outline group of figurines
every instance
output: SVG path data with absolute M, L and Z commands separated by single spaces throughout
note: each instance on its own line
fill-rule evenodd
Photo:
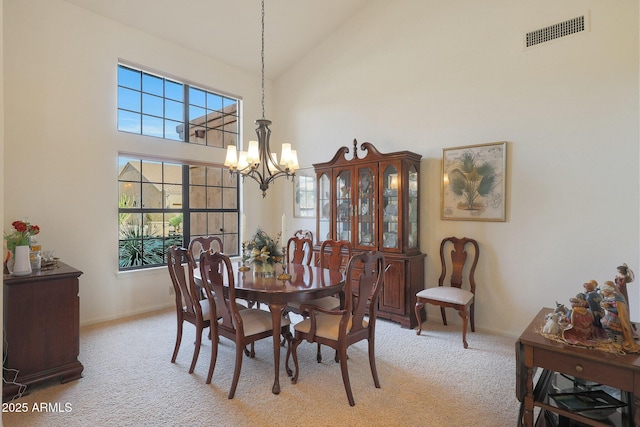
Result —
M 627 284 L 634 280 L 634 273 L 626 264 L 617 267 L 617 271 L 614 281 L 606 281 L 600 287 L 594 279 L 583 284 L 584 291 L 577 294 L 574 298 L 570 298 L 570 308 L 556 302 L 556 310 L 546 316 L 546 322 L 542 330 L 544 334 L 561 336 L 563 340 L 569 343 L 591 347 L 595 347 L 603 343 L 609 343 L 617 349 L 627 353 L 640 353 L 640 345 L 635 341 L 638 337 L 635 327 L 630 320 L 627 288 Z

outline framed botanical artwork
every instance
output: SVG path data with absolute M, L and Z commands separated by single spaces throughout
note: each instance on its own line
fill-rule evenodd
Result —
M 486 144 L 463 146 L 443 149 L 442 163 L 441 196 L 441 220 L 506 221 L 506 158 L 507 142 L 496 142 Z
M 315 218 L 316 210 L 316 178 L 313 168 L 306 168 L 297 170 L 294 177 L 294 184 L 293 205 L 294 209 L 293 216 L 297 218 Z

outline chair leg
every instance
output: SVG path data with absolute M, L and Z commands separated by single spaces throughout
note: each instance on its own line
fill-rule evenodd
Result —
M 380 384 L 376 366 L 375 357 L 375 335 L 372 331 L 368 340 L 369 354 L 369 358 L 370 366 L 374 382 L 375 388 L 381 388 Z
M 317 363 L 321 363 L 322 362 L 321 345 L 320 343 L 317 343 L 317 356 L 316 354 Z
M 466 340 L 466 336 L 468 320 L 469 314 L 468 316 L 467 308 L 465 307 L 458 310 L 459 315 L 462 319 L 462 333 L 463 345 L 466 350 L 468 347 L 468 345 Z
M 444 325 L 447 325 L 446 315 L 445 310 L 445 308 L 441 306 L 440 309 L 443 322 Z
M 198 325 L 196 329 L 196 339 L 194 348 L 194 352 L 191 364 L 189 371 L 190 374 L 193 373 L 198 358 L 201 345 L 202 335 L 202 325 Z
M 295 371 L 293 376 L 291 380 L 292 383 L 295 384 L 297 383 L 299 372 L 299 366 L 297 354 L 297 349 L 298 345 L 302 342 L 302 340 L 295 338 L 293 338 L 290 344 L 292 357 L 293 357 L 294 367 Z
M 343 381 L 345 389 L 350 406 L 354 406 L 355 403 L 352 392 L 348 373 L 347 360 L 346 348 L 346 344 L 339 345 L 340 360 L 340 364 Z
M 227 399 L 233 399 L 237 386 L 241 370 L 242 364 L 243 354 L 243 350 L 244 346 L 240 347 L 239 343 L 236 343 L 236 356 L 234 372 L 232 383 L 232 385 Z
M 291 353 L 291 346 L 292 336 L 288 326 L 281 329 L 281 335 L 283 338 L 283 342 L 286 342 L 286 347 L 287 349 L 285 361 L 285 371 L 290 378 L 293 374 L 293 372 L 289 366 L 289 357 Z
M 475 304 L 472 302 L 470 306 L 469 316 L 470 320 L 471 330 L 473 332 L 475 332 L 474 312 L 474 308 Z
M 212 340 L 212 345 L 210 365 L 206 381 L 206 384 L 210 384 L 215 367 L 217 359 L 218 346 L 219 342 L 219 338 L 217 334 L 216 334 L 212 337 L 211 342 Z
M 173 354 L 172 356 L 171 363 L 175 363 L 179 350 L 181 342 L 182 335 L 183 329 L 183 319 L 179 317 L 177 323 L 177 332 L 176 341 Z
M 421 334 L 422 327 L 421 316 L 421 311 L 425 304 L 425 303 L 419 300 L 418 300 L 415 305 L 415 312 L 416 318 L 418 321 L 418 328 L 417 335 Z

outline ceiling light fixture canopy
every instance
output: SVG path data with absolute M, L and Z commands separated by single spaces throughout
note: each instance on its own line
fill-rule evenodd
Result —
M 262 0 L 262 28 L 261 39 L 262 43 L 261 58 L 261 74 L 262 80 L 261 84 L 262 94 L 261 104 L 262 108 L 262 118 L 255 121 L 258 126 L 255 130 L 259 141 L 249 141 L 247 151 L 238 152 L 235 145 L 229 145 L 224 165 L 228 167 L 231 174 L 236 173 L 244 179 L 248 176 L 252 178 L 258 183 L 264 197 L 271 182 L 282 176 L 294 176 L 296 171 L 299 167 L 296 150 L 292 150 L 290 143 L 283 143 L 279 162 L 276 154 L 271 152 L 269 141 L 271 132 L 269 128 L 272 122 L 265 118 L 265 100 L 264 43 L 264 19 L 265 13 L 264 0 Z

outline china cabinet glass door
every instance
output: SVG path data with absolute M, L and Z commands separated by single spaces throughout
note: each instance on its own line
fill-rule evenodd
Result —
M 418 173 L 415 166 L 411 166 L 408 173 L 408 207 L 409 211 L 408 216 L 408 248 L 413 249 L 418 248 Z
M 319 211 L 318 216 L 316 237 L 317 243 L 331 238 L 331 203 L 330 180 L 326 173 L 322 173 L 318 179 L 318 207 Z
M 335 211 L 336 213 L 336 239 L 351 241 L 352 219 L 352 207 L 351 170 L 341 170 L 336 177 L 336 195 L 335 199 L 336 207 Z
M 388 165 L 383 172 L 383 201 L 382 222 L 383 228 L 382 239 L 382 247 L 387 250 L 399 248 L 399 196 L 398 192 L 399 176 L 398 171 L 394 165 Z
M 376 229 L 376 192 L 377 186 L 376 175 L 371 167 L 362 167 L 357 170 L 358 182 L 357 180 L 358 190 L 357 219 L 357 236 L 356 247 L 364 247 L 370 250 L 371 247 L 377 246 Z

